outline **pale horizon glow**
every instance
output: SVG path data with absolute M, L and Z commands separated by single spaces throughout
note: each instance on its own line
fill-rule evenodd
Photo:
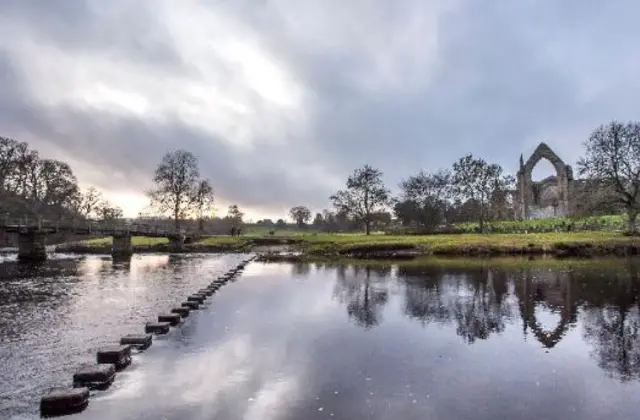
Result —
M 96 186 L 131 218 L 143 210 L 155 167 L 167 151 L 183 147 L 198 157 L 202 176 L 212 181 L 220 214 L 231 203 L 237 203 L 250 220 L 286 218 L 289 207 L 307 205 L 314 213 L 330 207 L 329 196 L 342 186 L 352 170 L 367 163 L 382 170 L 387 186 L 396 192 L 399 181 L 421 170 L 433 171 L 450 166 L 458 158 L 470 152 L 515 174 L 520 153 L 527 157 L 542 140 L 571 166 L 582 155 L 582 144 L 593 129 L 612 120 L 635 120 L 640 102 L 640 59 L 635 52 L 640 29 L 633 19 L 640 10 L 640 4 L 627 0 L 611 3 L 572 0 L 543 6 L 534 1 L 498 4 L 459 0 L 385 2 L 325 0 L 209 1 L 180 3 L 168 0 L 134 4 L 126 0 L 63 2 L 6 0 L 0 18 L 0 135 L 27 142 L 42 155 L 69 162 L 82 186 Z M 539 177 L 551 175 L 546 167 Z

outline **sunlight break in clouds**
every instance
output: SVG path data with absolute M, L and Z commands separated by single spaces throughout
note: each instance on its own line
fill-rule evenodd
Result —
M 634 20 L 640 5 L 632 0 L 613 2 L 567 0 L 544 5 L 534 0 L 505 3 L 466 0 L 444 1 L 405 0 L 401 2 L 318 0 L 218 0 L 137 2 L 130 0 L 81 0 L 70 2 L 3 0 L 0 21 L 0 134 L 26 141 L 45 155 L 70 162 L 82 184 L 98 186 L 133 216 L 160 158 L 167 150 L 182 147 L 198 155 L 203 176 L 211 179 L 221 213 L 229 203 L 238 203 L 252 218 L 283 217 L 293 205 L 308 205 L 314 212 L 328 206 L 328 198 L 355 168 L 367 163 L 381 169 L 390 188 L 417 171 L 448 167 L 456 159 L 470 152 L 514 172 L 521 153 L 528 155 L 539 142 L 545 141 L 570 165 L 582 154 L 581 144 L 593 128 L 612 119 L 634 119 L 640 103 L 640 60 L 635 52 L 640 29 Z

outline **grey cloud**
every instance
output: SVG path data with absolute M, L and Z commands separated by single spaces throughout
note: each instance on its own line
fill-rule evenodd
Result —
M 271 0 L 263 2 L 233 1 L 211 2 L 211 8 L 247 24 L 259 36 L 259 42 L 287 65 L 306 90 L 304 115 L 310 120 L 304 136 L 292 129 L 280 145 L 266 135 L 257 134 L 254 148 L 243 151 L 232 148 L 224 141 L 177 118 L 160 122 L 85 109 L 49 108 L 35 101 L 7 51 L 0 58 L 1 127 L 5 134 L 26 132 L 65 150 L 69 155 L 104 168 L 105 178 L 92 180 L 105 188 L 130 189 L 131 182 L 109 186 L 111 172 L 122 172 L 137 185 L 147 182 L 161 154 L 170 148 L 184 147 L 199 155 L 203 174 L 211 178 L 220 197 L 249 206 L 275 209 L 305 203 L 317 208 L 326 206 L 332 186 L 324 179 L 304 179 L 298 170 L 314 163 L 331 175 L 345 176 L 355 167 L 367 162 L 381 168 L 392 186 L 416 170 L 449 166 L 457 157 L 472 152 L 515 171 L 519 154 L 530 152 L 535 143 L 546 140 L 571 164 L 580 154 L 580 145 L 592 128 L 613 118 L 634 118 L 640 95 L 640 61 L 635 54 L 635 43 L 640 33 L 632 19 L 640 9 L 632 0 L 606 4 L 597 1 L 556 3 L 542 7 L 535 1 L 504 3 L 458 1 L 440 16 L 436 33 L 426 24 L 417 27 L 408 39 L 394 37 L 419 13 L 428 13 L 422 2 L 385 3 L 355 2 L 336 10 L 320 10 L 319 2 Z M 189 75 L 196 71 L 183 61 L 171 37 L 152 7 L 128 1 L 96 2 L 30 2 L 10 0 L 3 5 L 3 13 L 27 29 L 15 36 L 40 36 L 64 50 L 103 52 L 168 72 Z M 392 83 L 381 79 L 379 88 L 361 83 L 368 77 L 377 77 L 377 59 L 393 57 L 397 45 L 408 45 L 408 53 L 388 63 Z M 220 88 L 242 80 L 231 64 L 220 60 Z M 435 54 L 426 45 L 431 35 L 438 36 Z M 266 106 L 243 92 L 256 108 Z M 269 118 L 268 108 L 264 110 L 258 118 Z

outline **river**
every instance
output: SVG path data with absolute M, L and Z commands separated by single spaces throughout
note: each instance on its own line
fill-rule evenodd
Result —
M 404 419 L 624 419 L 635 418 L 640 410 L 640 277 L 640 261 L 607 259 L 558 262 L 554 261 L 501 259 L 497 260 L 431 260 L 393 264 L 377 263 L 249 264 L 240 279 L 223 287 L 203 310 L 188 318 L 183 326 L 158 339 L 123 372 L 109 390 L 95 393 L 86 411 L 68 419 Z M 140 255 L 125 263 L 113 264 L 109 257 L 58 257 L 33 270 L 12 262 L 0 263 L 0 418 L 37 418 L 39 396 L 49 385 L 68 384 L 76 367 L 90 360 L 96 348 L 130 332 L 140 331 L 144 322 L 181 301 L 185 296 L 244 259 L 247 255 Z

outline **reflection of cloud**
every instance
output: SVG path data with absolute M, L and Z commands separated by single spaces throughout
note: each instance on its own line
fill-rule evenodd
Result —
M 286 402 L 295 400 L 297 391 L 299 390 L 300 384 L 294 376 L 281 378 L 276 381 L 268 383 L 257 393 L 252 404 L 250 404 L 243 418 L 246 420 L 264 420 L 281 418 L 283 413 L 287 411 L 287 406 Z

